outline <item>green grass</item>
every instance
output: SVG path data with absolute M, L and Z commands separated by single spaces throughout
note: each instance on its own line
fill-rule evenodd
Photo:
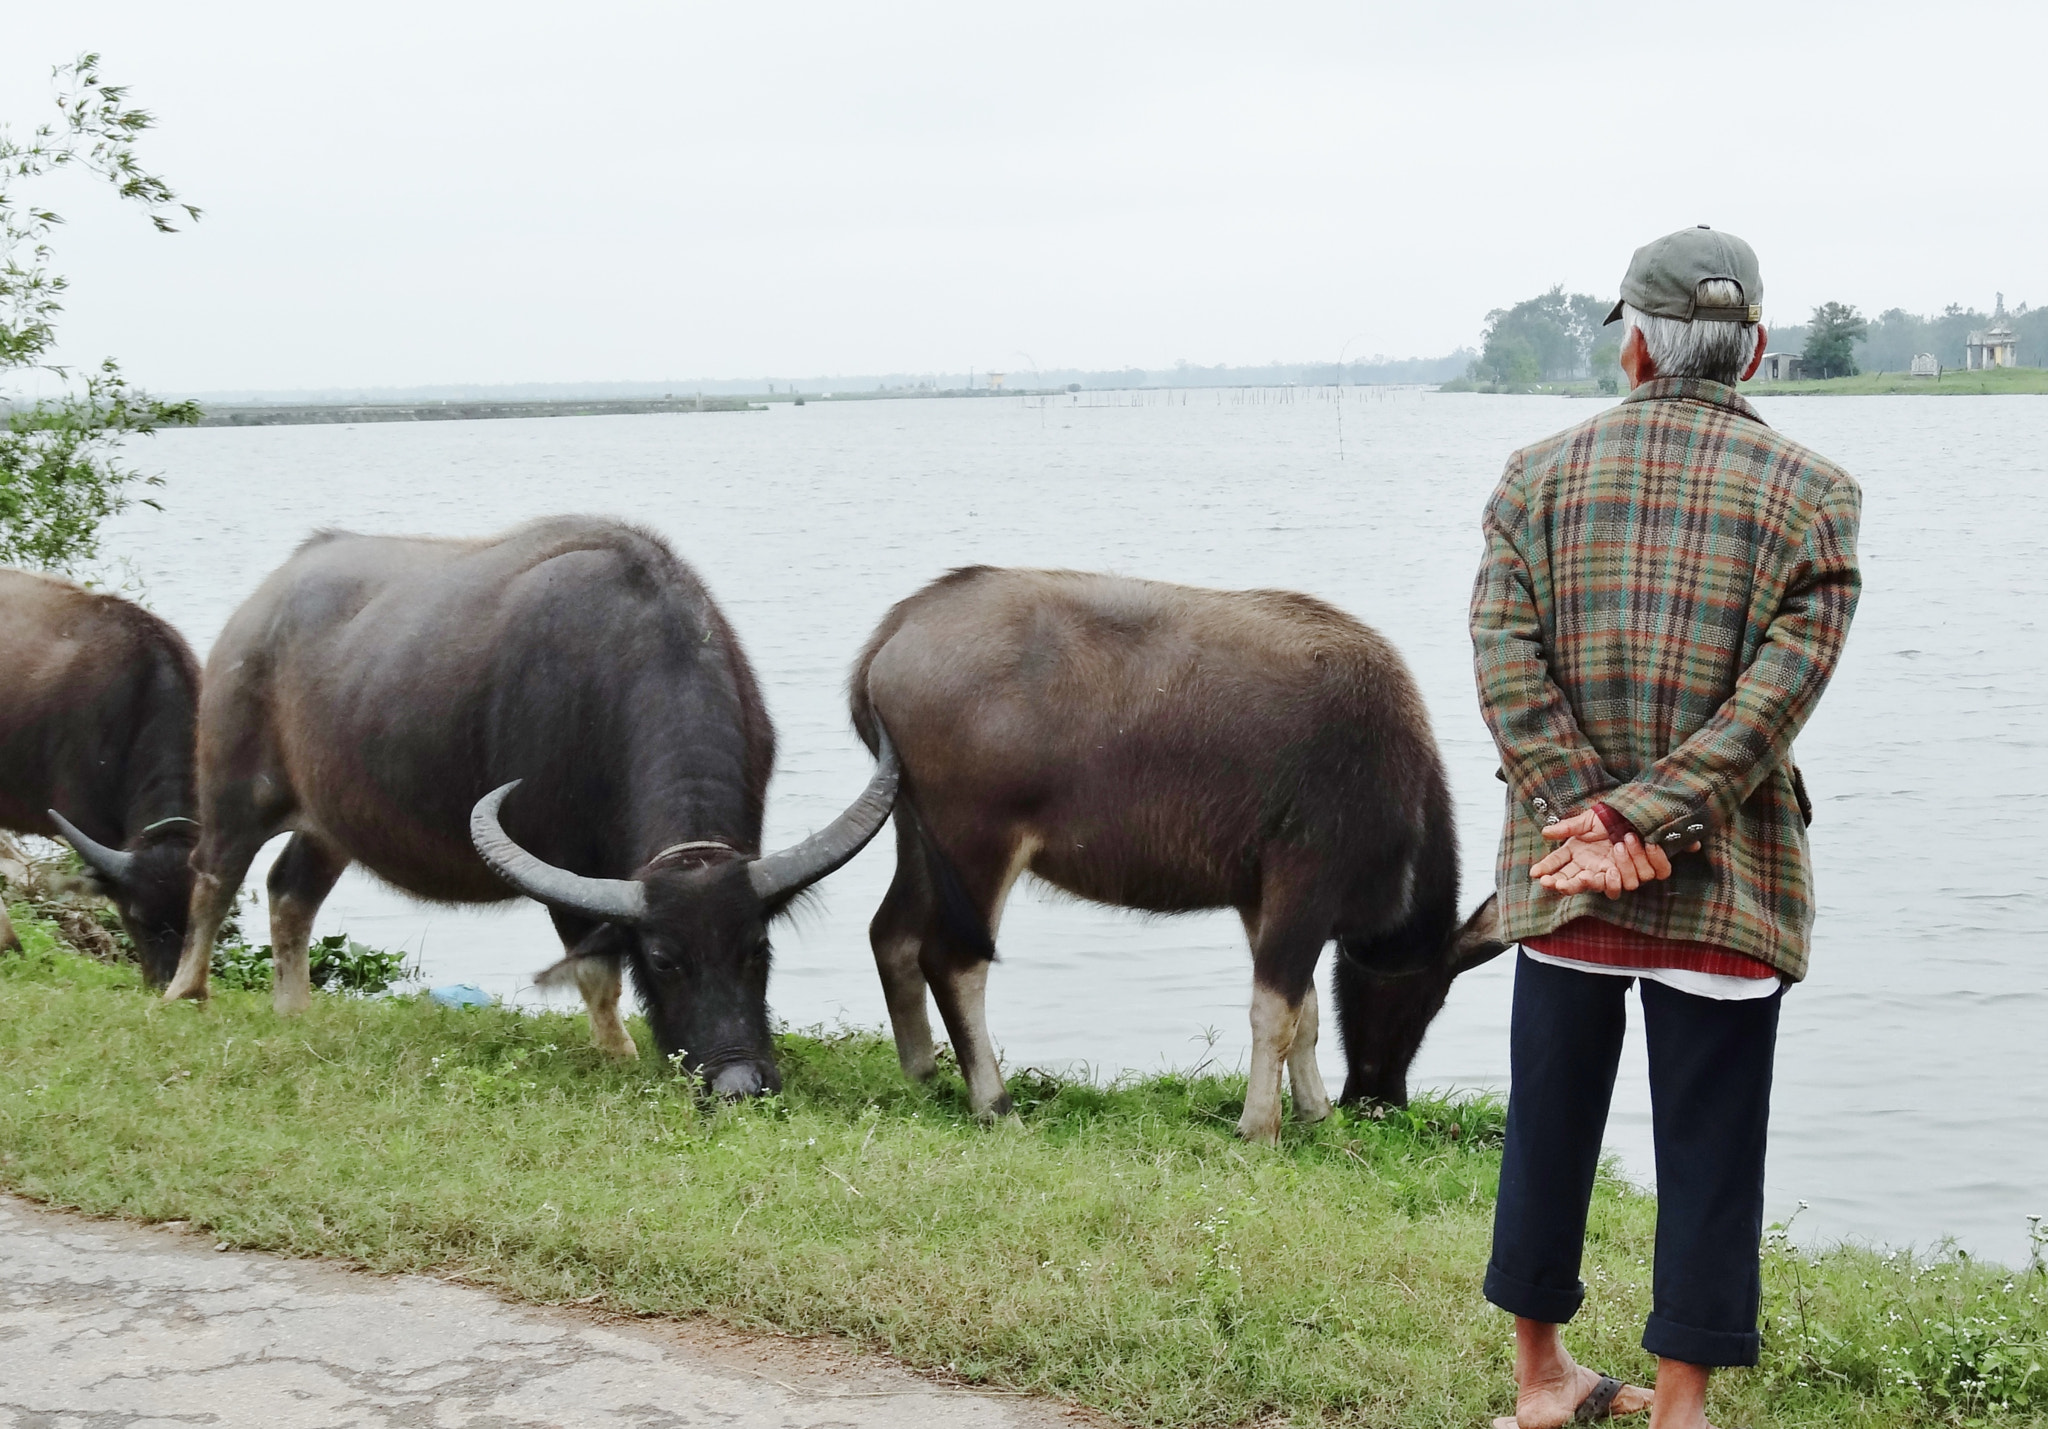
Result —
M 1969 395 L 2048 394 L 2048 369 L 2022 367 L 1979 371 L 1947 371 L 1938 379 L 1912 376 L 1900 373 L 1866 373 L 1855 377 L 1777 382 L 1754 382 L 1742 384 L 1741 391 L 1750 396 L 1809 395 Z
M 976 1126 L 950 1067 L 928 1088 L 905 1084 L 886 1040 L 865 1032 L 781 1037 L 784 1095 L 739 1107 L 706 1107 L 652 1054 L 625 1066 L 598 1058 L 581 1017 L 440 1009 L 426 1000 L 317 996 L 310 1014 L 280 1022 L 260 991 L 222 991 L 204 1008 L 146 997 L 131 970 L 71 955 L 24 909 L 24 953 L 0 959 L 0 1185 L 53 1205 L 150 1221 L 183 1219 L 234 1245 L 461 1277 L 536 1302 L 589 1301 L 626 1314 L 708 1316 L 740 1328 L 841 1336 L 958 1380 L 1047 1392 L 1144 1424 L 1351 1423 L 1391 1426 L 1477 1425 L 1511 1407 L 1509 1323 L 1480 1298 L 1503 1112 L 1491 1100 L 1421 1101 L 1409 1111 L 1290 1128 L 1278 1152 L 1242 1146 L 1233 1136 L 1241 1078 L 1168 1075 L 1104 1087 L 1023 1072 L 1010 1079 L 1022 1124 Z M 1767 1352 L 1761 1369 L 1717 1377 L 1716 1422 L 1763 1425 L 2042 1424 L 2048 1412 L 2048 1279 L 1944 1256 L 1929 1261 L 1844 1249 L 1815 1254 L 1774 1247 L 1767 1256 Z M 1640 1378 L 1654 1200 L 1604 1177 L 1593 1208 L 1586 1274 L 1592 1294 L 1569 1339 L 1585 1361 Z

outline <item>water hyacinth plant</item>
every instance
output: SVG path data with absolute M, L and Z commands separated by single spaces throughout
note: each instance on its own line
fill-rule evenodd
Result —
M 308 947 L 309 976 L 314 989 L 357 996 L 375 996 L 413 978 L 417 970 L 403 951 L 377 949 L 357 942 L 342 933 L 311 940 Z M 244 991 L 269 991 L 273 984 L 273 951 L 270 944 L 251 945 L 239 938 L 216 940 L 211 967 L 211 979 L 221 987 Z

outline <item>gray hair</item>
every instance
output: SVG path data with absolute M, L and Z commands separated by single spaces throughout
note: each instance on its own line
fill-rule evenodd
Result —
M 1631 327 L 1641 331 L 1657 376 L 1701 378 L 1734 385 L 1758 351 L 1760 325 L 1713 321 L 1689 321 L 1646 314 L 1625 304 L 1623 340 Z M 1702 280 L 1696 294 L 1696 302 L 1710 306 L 1737 306 L 1744 300 L 1740 285 L 1725 279 Z

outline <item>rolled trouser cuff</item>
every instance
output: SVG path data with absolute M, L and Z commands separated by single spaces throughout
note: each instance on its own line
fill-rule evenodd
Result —
M 1648 1319 L 1642 1341 L 1644 1350 L 1655 1356 L 1706 1367 L 1749 1367 L 1758 1364 L 1761 1337 L 1757 1331 L 1714 1331 L 1685 1325 L 1653 1313 Z M 1488 1298 L 1492 1299 L 1491 1280 L 1488 1276 Z
M 1489 1264 L 1484 1281 L 1483 1294 L 1490 1303 L 1515 1316 L 1548 1323 L 1560 1324 L 1571 1321 L 1585 1299 L 1585 1287 L 1582 1281 L 1568 1289 L 1540 1285 L 1509 1275 L 1496 1264 Z

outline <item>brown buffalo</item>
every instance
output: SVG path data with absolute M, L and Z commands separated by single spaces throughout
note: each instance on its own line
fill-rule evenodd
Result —
M 116 907 L 150 984 L 161 985 L 175 968 L 186 927 L 194 840 L 193 735 L 199 680 L 198 664 L 184 639 L 166 622 L 131 602 L 55 578 L 16 570 L 0 570 L 0 828 L 68 839 Z M 0 943 L 12 936 L 0 907 Z
M 751 668 L 726 620 L 695 574 L 655 536 L 611 520 L 557 516 L 484 540 L 445 540 L 322 533 L 308 542 L 233 615 L 210 656 L 197 736 L 203 817 L 190 935 L 169 997 L 204 997 L 210 944 L 258 848 L 279 831 L 293 834 L 269 875 L 277 1010 L 292 1013 L 308 1003 L 307 939 L 316 909 L 351 861 L 416 896 L 454 903 L 496 902 L 524 893 L 546 904 L 568 955 L 542 978 L 577 983 L 590 1011 L 594 1041 L 620 1056 L 636 1051 L 618 1015 L 622 967 L 632 972 L 658 1046 L 729 1096 L 779 1088 L 768 1024 L 769 925 L 799 892 L 852 857 L 888 818 L 896 766 L 886 750 L 867 793 L 832 825 L 794 848 L 762 856 L 759 841 L 775 739 Z
M 856 662 L 849 690 L 855 726 L 873 748 L 886 730 L 902 761 L 897 873 L 870 930 L 904 1071 L 921 1078 L 935 1067 L 924 993 L 934 994 L 979 1114 L 1003 1114 L 1010 1107 L 984 1017 L 985 985 L 1005 898 L 1022 871 L 1094 902 L 1164 913 L 1230 906 L 1242 918 L 1253 950 L 1252 1060 L 1241 1134 L 1265 1143 L 1278 1139 L 1283 1065 L 1302 1120 L 1320 1119 L 1330 1107 L 1316 1064 L 1315 969 L 1326 942 L 1338 942 L 1334 997 L 1349 1070 L 1342 1099 L 1404 1099 L 1406 1070 L 1454 975 L 1500 952 L 1491 902 L 1460 927 L 1455 831 L 1443 767 L 1419 693 L 1397 652 L 1375 632 L 1321 601 L 1285 591 L 1225 592 L 1077 572 L 964 568 L 892 608 Z

